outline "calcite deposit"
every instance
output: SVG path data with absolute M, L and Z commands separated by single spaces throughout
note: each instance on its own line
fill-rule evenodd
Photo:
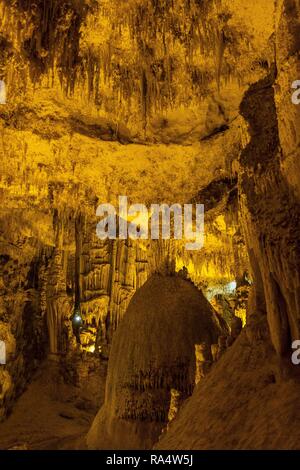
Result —
M 200 291 L 192 283 L 177 276 L 164 276 L 155 274 L 134 294 L 124 317 L 113 338 L 107 378 L 105 402 L 98 414 L 87 437 L 89 448 L 120 449 L 151 448 L 158 438 L 170 419 L 169 414 L 172 407 L 171 418 L 175 406 L 173 397 L 177 394 L 177 405 L 191 395 L 194 386 L 209 369 L 212 364 L 211 346 L 217 344 L 219 336 L 227 333 L 213 309 Z
M 300 0 L 8 0 L 0 0 L 0 339 L 6 346 L 5 364 L 0 363 L 0 449 L 75 449 L 112 447 L 163 448 L 299 448 L 298 428 L 288 435 L 289 422 L 298 420 L 299 370 L 291 361 L 292 342 L 300 337 L 300 157 L 299 152 L 300 106 L 292 100 L 293 84 L 300 79 Z M 204 247 L 199 250 L 187 250 L 185 239 L 175 239 L 173 229 L 168 239 L 99 239 L 96 231 L 98 206 L 108 203 L 117 208 L 120 195 L 128 197 L 128 204 L 144 204 L 149 211 L 152 204 L 204 204 Z M 178 378 L 178 364 L 184 364 L 184 376 Z M 200 307 L 188 309 L 196 297 Z M 155 363 L 155 378 L 147 377 Z

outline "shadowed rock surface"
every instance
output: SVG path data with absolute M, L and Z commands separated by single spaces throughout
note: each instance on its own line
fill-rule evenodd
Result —
M 291 366 L 289 360 L 282 361 L 276 354 L 271 342 L 266 319 L 245 328 L 234 344 L 214 366 L 209 375 L 198 384 L 191 398 L 185 402 L 168 431 L 156 445 L 155 449 L 182 450 L 208 449 L 213 450 L 248 449 L 298 449 L 300 436 L 300 413 L 299 394 L 300 378 L 295 367 Z

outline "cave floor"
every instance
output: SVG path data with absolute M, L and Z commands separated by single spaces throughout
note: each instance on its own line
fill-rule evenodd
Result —
M 0 449 L 49 450 L 85 449 L 85 436 L 97 411 L 93 402 L 86 398 L 80 388 L 60 382 L 55 379 L 55 372 L 47 361 L 36 373 L 33 380 L 24 393 L 20 396 L 7 420 L 0 424 Z M 104 380 L 103 382 L 103 397 L 104 393 Z

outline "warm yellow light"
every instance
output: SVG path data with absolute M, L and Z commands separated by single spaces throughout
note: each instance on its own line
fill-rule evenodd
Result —
M 243 328 L 246 324 L 246 308 L 238 308 L 236 309 L 235 310 L 235 315 L 241 319 L 242 321 Z

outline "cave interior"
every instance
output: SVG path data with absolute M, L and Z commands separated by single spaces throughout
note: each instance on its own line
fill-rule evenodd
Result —
M 5 360 L 0 356 L 0 449 L 42 450 L 119 449 L 298 449 L 300 436 L 300 366 L 292 362 L 292 343 L 300 338 L 300 107 L 292 101 L 293 82 L 300 78 L 300 0 L 0 0 L 0 340 L 5 348 Z M 118 208 L 119 198 L 126 196 L 129 205 L 140 204 L 149 211 L 138 218 L 118 217 L 117 232 L 124 223 L 139 235 L 151 219 L 152 204 L 182 207 L 204 205 L 203 247 L 195 250 L 187 249 L 186 240 L 175 235 L 175 224 L 168 237 L 99 237 L 97 207 L 103 203 Z

